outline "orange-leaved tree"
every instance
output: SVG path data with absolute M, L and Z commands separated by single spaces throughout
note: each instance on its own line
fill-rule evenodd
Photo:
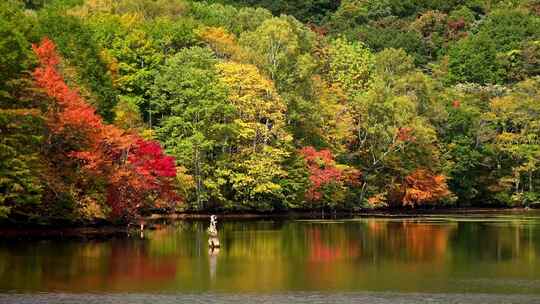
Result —
M 145 140 L 137 135 L 103 122 L 102 118 L 95 112 L 95 108 L 82 98 L 78 91 L 68 86 L 59 70 L 61 59 L 56 50 L 55 44 L 45 37 L 40 44 L 32 46 L 40 64 L 33 73 L 37 86 L 43 89 L 51 99 L 46 118 L 47 124 L 50 131 L 48 142 L 49 150 L 56 155 L 60 155 L 59 161 L 64 170 L 71 170 L 68 166 L 74 163 L 77 170 L 77 185 L 89 193 L 102 186 L 106 194 L 106 200 L 112 211 L 110 215 L 115 218 L 127 218 L 135 216 L 142 207 L 154 206 L 158 203 L 173 203 L 179 200 L 173 191 L 176 172 L 175 162 L 172 157 L 165 155 L 159 143 Z
M 428 170 L 424 169 L 417 169 L 406 177 L 403 187 L 403 191 L 402 204 L 405 206 L 409 206 L 413 207 L 416 205 L 420 205 L 428 203 L 435 203 L 447 197 L 451 194 L 447 185 L 445 176 L 435 174 Z

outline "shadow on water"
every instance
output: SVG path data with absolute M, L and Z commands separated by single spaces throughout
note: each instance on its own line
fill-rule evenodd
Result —
M 260 295 L 249 302 L 288 302 L 307 303 L 303 298 L 310 299 L 309 303 L 348 300 L 376 303 L 390 303 L 395 300 L 405 303 L 428 303 L 445 303 L 449 301 L 475 303 L 502 303 L 519 295 L 524 303 L 540 302 L 540 217 L 531 216 L 453 217 L 436 216 L 419 218 L 363 218 L 347 220 L 281 220 L 223 221 L 219 226 L 221 249 L 208 250 L 207 222 L 181 221 L 156 226 L 156 230 L 146 231 L 144 239 L 119 237 L 102 240 L 84 241 L 80 240 L 0 241 L 0 293 L 0 303 L 78 303 L 74 298 L 86 303 L 117 303 L 120 296 L 127 303 L 175 303 L 185 301 L 234 302 L 255 293 Z

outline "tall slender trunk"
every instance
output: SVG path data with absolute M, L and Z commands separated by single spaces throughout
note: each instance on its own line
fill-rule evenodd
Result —
M 367 187 L 367 183 L 365 180 L 362 185 L 360 196 L 360 203 L 362 203 L 366 192 Z
M 149 127 L 151 130 L 152 126 L 152 101 L 149 101 Z
M 197 204 L 196 202 L 197 207 L 196 208 L 200 210 L 202 202 L 201 201 L 202 184 L 201 180 L 200 163 L 199 148 L 198 150 L 198 146 L 195 150 L 195 165 L 196 185 L 196 198 Z
M 533 186 L 532 170 L 530 170 L 529 173 L 529 191 L 532 192 L 534 191 Z

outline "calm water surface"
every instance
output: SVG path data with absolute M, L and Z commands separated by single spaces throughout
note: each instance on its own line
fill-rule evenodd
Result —
M 207 247 L 206 222 L 184 221 L 158 225 L 156 230 L 147 231 L 143 239 L 135 236 L 93 241 L 71 240 L 51 240 L 29 241 L 0 240 L 0 303 L 117 303 L 242 302 L 274 303 L 287 302 L 323 303 L 327 302 L 416 303 L 540 303 L 540 214 L 531 212 L 522 214 L 467 216 L 431 216 L 419 218 L 360 218 L 345 220 L 292 220 L 220 221 L 218 226 L 222 248 L 218 251 L 209 251 Z

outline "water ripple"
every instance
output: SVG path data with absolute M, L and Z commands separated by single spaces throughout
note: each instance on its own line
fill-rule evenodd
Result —
M 7 304 L 46 304 L 50 303 L 61 304 L 145 304 L 193 303 L 304 303 L 366 303 L 381 304 L 392 303 L 411 304 L 460 303 L 483 304 L 536 303 L 540 303 L 540 297 L 529 295 L 504 295 L 482 294 L 454 294 L 398 293 L 315 293 L 300 292 L 296 293 L 272 294 L 215 294 L 211 293 L 199 294 L 76 294 L 54 293 L 28 294 L 0 294 L 0 303 Z

